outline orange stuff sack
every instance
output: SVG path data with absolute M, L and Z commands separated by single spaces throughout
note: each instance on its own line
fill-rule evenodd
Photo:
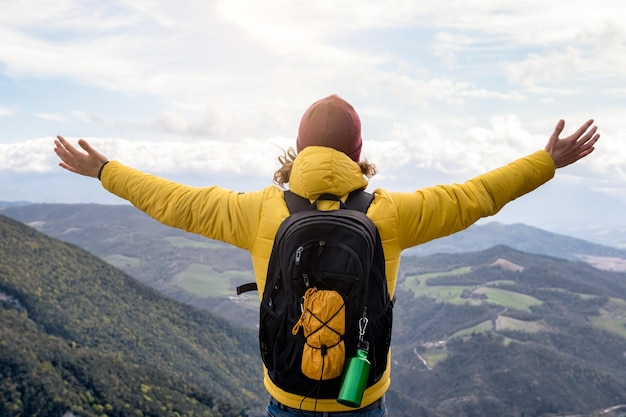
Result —
M 303 374 L 312 380 L 326 380 L 338 377 L 342 374 L 345 362 L 345 347 L 343 338 L 345 331 L 345 302 L 338 292 L 330 290 L 319 290 L 315 288 L 309 288 L 305 293 L 301 317 L 292 330 L 292 334 L 296 335 L 301 327 L 305 338 L 305 344 L 303 349 L 301 369 Z

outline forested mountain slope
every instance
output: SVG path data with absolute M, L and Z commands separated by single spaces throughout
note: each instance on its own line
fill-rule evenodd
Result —
M 112 407 L 116 415 L 133 415 L 134 410 L 143 410 L 144 415 L 169 415 L 167 409 L 175 409 L 184 415 L 239 415 L 242 408 L 260 405 L 264 400 L 256 335 L 252 332 L 235 327 L 219 317 L 172 300 L 79 248 L 50 238 L 33 229 L 0 215 L 0 297 L 2 318 L 0 328 L 1 403 L 17 415 L 36 415 L 28 407 L 55 407 L 89 411 L 98 416 L 100 410 Z

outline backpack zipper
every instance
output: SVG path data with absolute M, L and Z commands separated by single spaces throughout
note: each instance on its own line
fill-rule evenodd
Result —
M 326 244 L 326 241 L 322 241 L 324 240 L 318 242 L 318 257 L 322 255 L 322 253 Z
M 301 246 L 297 248 L 295 255 L 295 265 L 300 265 L 302 252 L 303 252 L 304 248 L 305 247 Z

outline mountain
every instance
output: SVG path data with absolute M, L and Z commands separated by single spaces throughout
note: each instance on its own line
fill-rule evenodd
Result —
M 218 314 L 246 327 L 254 328 L 258 320 L 256 293 L 233 299 L 236 294 L 236 286 L 254 280 L 251 261 L 248 253 L 234 247 L 174 228 L 162 225 L 137 209 L 128 205 L 66 204 L 34 204 L 17 207 L 4 207 L 0 213 L 26 224 L 50 236 L 79 246 L 115 266 L 142 282 L 175 299 Z
M 607 246 L 626 248 L 626 220 L 623 214 L 626 210 L 626 200 L 619 197 L 617 192 L 611 194 L 573 185 L 561 180 L 550 181 L 527 195 L 509 204 L 494 217 L 503 223 L 518 223 L 531 224 L 541 229 L 578 238 Z
M 399 402 L 391 404 L 407 415 L 409 409 L 421 409 L 423 416 L 530 416 L 565 415 L 590 416 L 626 402 L 626 274 L 600 270 L 583 263 L 521 252 L 505 246 L 497 246 L 484 251 L 458 254 L 441 254 L 424 257 L 405 257 L 396 295 L 392 389 Z
M 226 271 L 241 271 L 241 282 L 250 280 L 252 265 L 248 254 L 223 243 L 209 240 L 200 236 L 160 224 L 134 207 L 127 205 L 65 204 L 33 204 L 19 207 L 4 207 L 0 213 L 26 224 L 50 236 L 79 246 L 112 264 L 121 268 L 140 280 L 162 290 L 171 285 L 177 274 L 183 274 L 192 264 L 213 265 L 219 273 Z M 228 250 L 228 256 L 224 256 L 224 250 Z
M 126 252 L 131 264 L 134 255 L 145 255 L 136 246 L 147 247 L 144 251 L 155 254 L 154 258 L 159 259 L 163 254 L 159 249 L 164 247 L 169 251 L 177 246 L 184 246 L 186 252 L 188 248 L 205 249 L 211 245 L 204 238 L 162 225 L 130 205 L 68 204 L 18 204 L 11 206 L 0 206 L 2 214 L 29 225 L 51 236 L 78 245 L 103 258 L 112 258 Z M 458 253 L 485 249 L 498 245 L 504 245 L 526 252 L 588 262 L 590 257 L 612 257 L 626 259 L 626 250 L 611 246 L 602 245 L 578 238 L 550 232 L 522 224 L 506 224 L 495 222 L 490 222 L 483 224 L 476 224 L 463 231 L 411 248 L 405 254 L 422 256 L 437 253 Z M 250 261 L 245 257 L 235 259 L 244 271 L 250 267 Z M 219 246 L 220 242 L 210 243 Z
M 461 232 L 426 243 L 410 249 L 405 253 L 412 255 L 429 255 L 437 253 L 459 253 L 486 249 L 499 245 L 504 245 L 525 252 L 551 256 L 576 261 L 581 260 L 604 269 L 626 270 L 626 250 L 592 243 L 585 240 L 553 233 L 540 229 L 522 224 L 507 225 L 495 222 L 484 224 L 477 224 Z
M 242 416 L 244 408 L 261 406 L 264 401 L 256 334 L 232 325 L 212 314 L 172 300 L 76 246 L 61 242 L 0 214 L 0 373 L 0 402 L 3 415 L 62 415 L 63 410 L 81 416 L 111 415 L 122 416 L 131 415 L 158 416 L 173 415 Z
M 254 328 L 258 320 L 256 293 L 236 298 L 235 286 L 254 280 L 250 258 L 247 252 L 224 244 L 160 224 L 130 205 L 60 204 L 30 204 L 17 207 L 3 207 L 2 213 L 54 237 L 81 247 L 172 298 L 218 314 L 242 326 Z M 583 260 L 598 267 L 619 270 L 626 270 L 626 251 L 609 247 L 519 224 L 509 225 L 490 223 L 485 225 L 475 225 L 462 232 L 424 244 L 405 252 L 406 255 L 428 255 L 436 253 L 459 253 L 486 249 L 503 244 L 521 251 L 573 260 Z
M 475 227 L 487 227 L 486 232 L 466 241 L 472 252 L 442 253 L 441 249 L 424 256 L 403 256 L 397 287 L 393 336 L 392 384 L 387 397 L 390 414 L 398 417 L 541 416 L 618 417 L 626 400 L 626 276 L 623 272 L 599 269 L 582 260 L 581 253 L 606 258 L 622 256 L 610 248 L 521 226 L 509 235 L 530 247 L 559 253 L 531 253 L 500 244 L 480 250 L 490 244 L 477 241 L 490 233 L 504 240 L 510 227 L 495 224 Z M 142 280 L 150 283 L 150 274 L 155 273 L 155 286 L 161 292 L 176 294 L 186 301 L 217 305 L 244 326 L 254 327 L 258 321 L 255 294 L 249 298 L 234 297 L 234 284 L 252 279 L 250 262 L 246 252 L 160 225 L 131 207 L 45 205 L 38 207 L 21 207 L 18 214 L 40 230 L 50 234 L 57 233 L 67 239 L 79 236 L 92 252 L 103 250 L 105 259 L 138 272 L 145 263 L 150 264 Z M 162 320 L 160 310 L 147 316 L 141 327 L 151 327 L 151 319 Z M 257 349 L 255 340 L 248 359 L 256 362 Z M 211 291 L 221 297 L 204 298 Z M 155 303 L 171 303 L 156 297 Z M 116 345 L 110 354 L 124 347 Z M 219 348 L 234 350 L 231 345 Z M 262 386 L 256 381 L 249 386 Z

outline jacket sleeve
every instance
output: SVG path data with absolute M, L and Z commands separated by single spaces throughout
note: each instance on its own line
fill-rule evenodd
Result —
M 482 218 L 496 214 L 509 202 L 536 189 L 554 176 L 555 168 L 552 158 L 546 151 L 538 151 L 528 156 L 517 160 L 502 167 L 476 177 L 462 184 L 442 185 L 427 188 L 411 193 L 389 193 L 397 210 L 397 224 L 400 243 L 404 249 L 463 230 Z
M 101 178 L 103 187 L 117 196 L 127 200 L 139 209 L 163 224 L 199 234 L 211 239 L 219 240 L 244 249 L 249 249 L 258 228 L 260 211 L 263 199 L 263 191 L 244 193 L 233 192 L 216 186 L 206 187 L 191 187 L 174 182 L 130 168 L 116 161 L 112 161 L 104 167 Z

